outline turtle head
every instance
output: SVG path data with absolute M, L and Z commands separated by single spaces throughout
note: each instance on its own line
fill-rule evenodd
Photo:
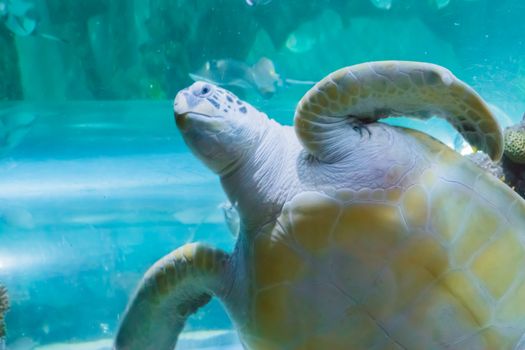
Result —
M 186 143 L 195 155 L 200 159 L 213 171 L 220 175 L 224 175 L 235 169 L 242 160 L 255 147 L 264 128 L 265 122 L 269 120 L 265 115 L 247 103 L 238 99 L 235 95 L 228 91 L 206 82 L 195 82 L 194 84 L 178 93 L 174 101 L 174 110 L 176 123 Z

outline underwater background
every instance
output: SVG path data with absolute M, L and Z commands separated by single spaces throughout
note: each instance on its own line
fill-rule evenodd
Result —
M 520 121 L 525 109 L 525 2 L 518 0 L 65 0 L 0 0 L 0 284 L 7 287 L 11 306 L 6 316 L 7 334 L 4 347 L 11 350 L 48 349 L 110 349 L 113 336 L 128 299 L 145 270 L 160 257 L 186 242 L 201 240 L 230 251 L 236 239 L 226 225 L 221 205 L 226 200 L 217 178 L 195 159 L 183 142 L 173 122 L 172 100 L 177 92 L 199 78 L 221 84 L 283 124 L 291 124 L 296 103 L 312 84 L 338 68 L 366 61 L 395 59 L 424 61 L 443 65 L 478 91 L 488 101 L 504 127 Z M 213 301 L 190 319 L 178 349 L 240 349 L 227 317 L 218 303 Z M 422 129 L 462 152 L 464 144 L 446 123 L 438 121 L 418 122 L 405 120 L 395 122 Z

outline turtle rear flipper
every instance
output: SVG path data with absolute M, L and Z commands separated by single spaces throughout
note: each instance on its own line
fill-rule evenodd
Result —
M 179 335 L 183 329 L 186 319 L 199 308 L 208 303 L 212 296 L 221 286 L 221 281 L 229 255 L 222 251 L 197 243 L 185 245 L 162 258 L 149 269 L 136 292 L 125 313 L 116 337 L 115 344 L 115 350 L 170 350 L 174 349 Z

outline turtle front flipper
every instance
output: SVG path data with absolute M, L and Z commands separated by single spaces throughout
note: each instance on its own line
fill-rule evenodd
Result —
M 440 66 L 427 63 L 403 61 L 382 61 L 361 64 L 344 68 L 334 72 L 315 85 L 301 100 L 295 112 L 295 126 L 297 134 L 303 145 L 311 154 L 326 162 L 333 162 L 344 156 L 345 149 L 337 145 L 345 139 L 345 134 L 349 130 L 343 126 L 355 127 L 356 122 L 367 123 L 391 116 L 407 116 L 425 119 L 434 116 L 440 116 L 449 121 L 463 136 L 472 145 L 488 154 L 494 160 L 500 160 L 503 150 L 502 132 L 495 117 L 481 97 L 470 87 L 458 79 L 448 70 Z
M 173 350 L 187 318 L 199 308 L 207 303 L 216 292 L 223 287 L 222 281 L 229 255 L 222 251 L 197 243 L 185 245 L 162 258 L 151 267 L 145 275 L 135 295 L 129 305 L 122 320 L 115 342 L 115 350 Z

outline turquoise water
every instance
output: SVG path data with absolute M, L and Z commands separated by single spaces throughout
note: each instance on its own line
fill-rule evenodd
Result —
M 159 258 L 184 243 L 201 240 L 230 251 L 235 241 L 225 224 L 220 205 L 226 199 L 215 176 L 192 156 L 174 126 L 171 100 L 178 90 L 192 83 L 190 73 L 198 72 L 209 60 L 226 60 L 238 70 L 252 69 L 263 56 L 272 61 L 279 79 L 271 83 L 272 94 L 261 94 L 261 86 L 248 82 L 226 86 L 243 98 L 282 123 L 291 124 L 295 105 L 310 84 L 337 68 L 370 60 L 398 59 L 427 61 L 444 65 L 477 90 L 490 104 L 504 127 L 520 120 L 525 108 L 525 4 L 520 1 L 466 0 L 435 1 L 431 0 L 354 1 L 332 0 L 278 0 L 249 7 L 244 0 L 115 0 L 111 1 L 37 0 L 24 19 L 38 18 L 36 30 L 17 33 L 0 14 L 0 189 L 0 284 L 7 286 L 12 305 L 6 317 L 8 350 L 49 349 L 108 349 L 130 294 L 148 267 Z M 178 349 L 240 349 L 229 319 L 215 300 L 189 319 Z M 454 147 L 457 134 L 441 121 L 417 122 L 403 120 L 391 122 L 420 128 Z M 225 82 L 240 78 L 230 70 L 223 77 Z M 0 5 L 20 2 L 0 0 Z
M 209 241 L 225 249 L 230 249 L 234 241 L 225 224 L 219 204 L 225 200 L 217 179 L 200 164 L 186 149 L 170 117 L 171 104 L 167 102 L 87 103 L 36 106 L 19 104 L 11 109 L 10 115 L 34 114 L 35 118 L 23 140 L 0 161 L 0 231 L 0 280 L 8 287 L 11 300 L 11 309 L 7 316 L 9 339 L 16 344 L 19 339 L 30 338 L 34 345 L 107 338 L 112 336 L 129 297 L 145 270 L 160 257 L 183 244 L 195 240 Z M 230 328 L 230 323 L 217 303 L 212 303 L 188 322 L 187 331 Z M 148 123 L 144 123 L 143 116 L 147 115 Z

